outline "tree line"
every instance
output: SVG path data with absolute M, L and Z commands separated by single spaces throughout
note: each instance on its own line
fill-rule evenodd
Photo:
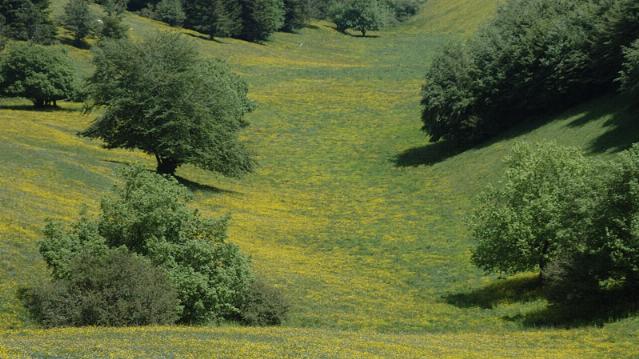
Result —
M 624 67 L 624 55 L 639 36 L 639 2 L 632 0 L 586 0 L 582 1 L 560 0 L 511 0 L 501 7 L 493 21 L 467 42 L 455 42 L 449 45 L 434 59 L 423 88 L 423 128 L 434 142 L 444 138 L 459 145 L 474 144 L 526 120 L 537 114 L 563 109 L 572 104 L 614 89 Z

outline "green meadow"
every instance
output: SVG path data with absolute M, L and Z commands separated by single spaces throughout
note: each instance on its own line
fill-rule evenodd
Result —
M 259 163 L 256 172 L 240 179 L 229 179 L 188 166 L 178 169 L 178 174 L 194 193 L 196 206 L 206 215 L 231 214 L 230 238 L 251 256 L 255 269 L 286 294 L 293 307 L 283 328 L 248 328 L 226 325 L 215 327 L 163 327 L 112 329 L 93 328 L 40 330 L 28 318 L 15 295 L 18 288 L 45 276 L 46 267 L 36 247 L 46 218 L 73 221 L 83 206 L 96 212 L 101 197 L 113 189 L 116 168 L 137 162 L 153 169 L 154 159 L 140 152 L 102 149 L 100 143 L 77 136 L 96 116 L 83 113 L 81 104 L 63 103 L 60 110 L 34 111 L 27 101 L 1 100 L 0 108 L 0 357 L 374 357 L 635 357 L 639 351 L 639 319 L 619 313 L 595 317 L 567 318 L 548 309 L 545 299 L 531 286 L 533 274 L 504 279 L 484 274 L 470 263 L 471 242 L 464 222 L 480 189 L 498 180 L 504 157 L 516 141 L 549 141 L 578 146 L 591 156 L 610 156 L 639 140 L 639 124 L 624 97 L 611 94 L 550 117 L 536 119 L 480 146 L 459 154 L 444 144 L 430 144 L 420 128 L 420 88 L 432 57 L 450 39 L 469 36 L 493 16 L 500 0 L 429 0 L 418 16 L 401 25 L 366 38 L 341 35 L 328 22 L 317 22 L 296 34 L 277 33 L 269 43 L 257 44 L 229 39 L 206 40 L 201 35 L 130 14 L 126 18 L 133 39 L 158 31 L 182 31 L 197 44 L 203 56 L 223 58 L 249 83 L 251 99 L 258 105 L 242 135 Z M 65 46 L 81 77 L 91 73 L 91 51 Z M 52 1 L 53 12 L 60 11 L 64 1 Z

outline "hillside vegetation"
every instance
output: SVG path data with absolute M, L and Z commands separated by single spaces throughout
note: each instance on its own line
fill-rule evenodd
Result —
M 545 300 L 531 286 L 533 274 L 504 279 L 484 275 L 470 263 L 471 244 L 465 222 L 478 191 L 498 178 L 503 158 L 517 141 L 551 140 L 580 147 L 589 156 L 606 156 L 624 149 L 639 139 L 639 126 L 626 98 L 611 94 L 551 117 L 532 120 L 481 146 L 459 154 L 444 143 L 430 144 L 420 130 L 420 88 L 432 57 L 451 39 L 468 37 L 492 16 L 500 0 L 429 0 L 418 16 L 399 26 L 364 39 L 336 33 L 331 24 L 317 21 L 297 34 L 278 33 L 264 45 L 229 39 L 212 41 L 195 32 L 173 29 L 161 23 L 130 14 L 125 17 L 134 40 L 161 30 L 182 32 L 193 39 L 204 56 L 224 59 L 250 84 L 249 96 L 258 106 L 247 118 L 251 125 L 241 133 L 257 160 L 256 172 L 241 179 L 229 179 L 187 166 L 176 172 L 194 192 L 196 206 L 205 216 L 232 215 L 228 237 L 252 257 L 253 266 L 286 294 L 293 307 L 283 328 L 201 327 L 160 327 L 121 329 L 35 329 L 16 297 L 17 288 L 44 276 L 46 268 L 37 248 L 45 218 L 73 222 L 84 204 L 93 215 L 98 211 L 100 197 L 115 184 L 114 169 L 137 162 L 154 169 L 155 159 L 140 152 L 102 149 L 99 142 L 76 136 L 95 118 L 82 113 L 82 104 L 62 103 L 59 111 L 34 111 L 28 101 L 3 100 L 0 105 L 0 250 L 0 358 L 21 356 L 118 357 L 176 356 L 335 357 L 631 357 L 636 354 L 639 319 L 626 317 L 628 312 L 613 312 L 597 317 L 565 318 L 547 308 Z M 78 73 L 87 76 L 91 71 L 90 52 L 65 45 Z M 60 13 L 65 1 L 52 1 L 53 13 Z M 73 36 L 64 33 L 62 43 L 70 43 Z

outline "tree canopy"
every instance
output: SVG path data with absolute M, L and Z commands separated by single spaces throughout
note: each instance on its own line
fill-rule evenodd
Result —
M 386 14 L 384 4 L 377 0 L 349 0 L 342 2 L 336 2 L 330 11 L 331 18 L 339 31 L 343 32 L 348 29 L 352 29 L 361 32 L 362 36 L 366 36 L 368 31 L 377 30 L 383 27 Z
M 134 44 L 125 40 L 105 41 L 96 52 L 95 59 L 96 71 L 90 80 L 89 90 L 91 105 L 104 106 L 105 112 L 83 133 L 87 136 L 103 139 L 107 148 L 118 148 L 139 149 L 156 156 L 159 173 L 173 174 L 181 164 L 190 164 L 230 176 L 238 176 L 251 170 L 254 164 L 247 151 L 238 139 L 238 132 L 248 124 L 243 117 L 253 106 L 247 96 L 248 86 L 221 61 L 201 59 L 192 43 L 177 34 L 161 33 Z
M 85 214 L 69 229 L 56 222 L 49 223 L 45 229 L 45 238 L 40 245 L 40 251 L 51 269 L 55 279 L 66 280 L 77 277 L 77 257 L 100 257 L 112 250 L 120 248 L 146 259 L 155 266 L 164 270 L 176 290 L 179 301 L 178 319 L 184 323 L 200 323 L 236 317 L 249 292 L 253 276 L 248 260 L 233 243 L 228 242 L 226 234 L 228 217 L 213 219 L 203 218 L 197 210 L 189 208 L 191 194 L 172 177 L 164 177 L 147 171 L 140 167 L 130 167 L 122 171 L 123 181 L 117 186 L 115 195 L 104 198 L 101 204 L 101 215 L 94 220 Z M 142 290 L 154 284 L 146 283 Z M 163 315 L 158 321 L 169 317 Z M 152 272 L 147 276 L 156 276 Z
M 75 81 L 71 65 L 67 57 L 60 49 L 31 43 L 17 43 L 10 43 L 0 56 L 0 95 L 10 97 L 23 97 L 32 101 L 36 107 L 55 105 L 56 101 L 73 97 L 75 93 Z
M 49 0 L 0 0 L 0 34 L 8 38 L 18 40 L 28 40 L 40 43 L 51 43 L 55 36 L 55 27 L 49 18 L 49 13 L 48 8 L 49 4 Z
M 87 0 L 71 0 L 64 6 L 64 13 L 61 18 L 62 25 L 68 30 L 72 32 L 76 43 L 80 43 L 88 36 L 93 34 L 97 25 L 97 17 L 92 13 Z
M 623 48 L 631 44 L 639 35 L 639 3 L 632 0 L 586 1 L 556 0 L 514 0 L 505 3 L 494 20 L 467 43 L 450 46 L 436 58 L 426 76 L 422 99 L 424 130 L 429 134 L 431 141 L 446 139 L 462 145 L 473 144 L 540 113 L 560 109 L 588 97 L 611 90 L 623 63 Z

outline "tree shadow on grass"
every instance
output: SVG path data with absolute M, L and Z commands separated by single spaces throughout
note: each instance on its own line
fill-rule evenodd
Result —
M 566 305 L 550 303 L 543 308 L 526 313 L 502 317 L 505 320 L 519 323 L 523 326 L 529 328 L 549 327 L 572 328 L 584 326 L 599 326 L 635 315 L 639 313 L 639 302 L 636 293 L 619 291 L 604 293 L 590 298 L 586 301 Z M 491 309 L 501 304 L 526 303 L 546 298 L 542 284 L 537 276 L 517 277 L 498 281 L 484 287 L 465 292 L 450 294 L 443 297 L 446 302 L 459 308 L 469 308 L 478 307 L 484 309 Z
M 479 307 L 485 309 L 489 309 L 503 303 L 524 302 L 534 301 L 543 297 L 539 279 L 536 275 L 535 277 L 518 277 L 498 281 L 482 288 L 471 290 L 472 291 L 450 294 L 443 297 L 446 302 L 459 308 L 464 308 Z
M 37 112 L 75 112 L 79 111 L 75 109 L 65 108 L 59 106 L 55 106 L 37 107 L 33 105 L 29 104 L 11 105 L 6 105 L 0 104 L 0 110 L 26 111 Z
M 592 153 L 618 152 L 626 149 L 639 140 L 639 108 L 628 104 L 631 102 L 629 98 L 622 95 L 605 97 L 594 101 L 588 104 L 588 108 L 593 110 L 585 112 L 584 115 L 571 122 L 567 127 L 574 128 L 583 127 L 592 121 L 607 116 L 603 126 L 608 129 L 590 143 L 588 150 Z
M 396 167 L 416 167 L 424 165 L 431 166 L 463 152 L 466 149 L 455 146 L 451 143 L 446 141 L 439 141 L 441 142 L 432 143 L 419 147 L 409 149 L 396 156 L 393 160 Z
M 639 107 L 628 105 L 632 102 L 627 96 L 608 94 L 561 112 L 550 112 L 546 114 L 534 116 L 503 133 L 472 146 L 456 146 L 446 141 L 440 141 L 409 149 L 396 156 L 394 162 L 397 167 L 416 167 L 424 165 L 431 166 L 469 150 L 487 147 L 499 142 L 519 137 L 535 130 L 550 122 L 549 118 L 569 119 L 576 118 L 565 126 L 572 129 L 581 127 L 607 116 L 603 126 L 607 129 L 591 141 L 587 149 L 591 154 L 622 151 L 628 148 L 634 143 L 639 142 Z
M 639 300 L 637 300 L 636 294 L 628 293 L 607 293 L 606 295 L 591 299 L 587 302 L 577 303 L 573 303 L 569 305 L 553 304 L 549 304 L 545 308 L 531 312 L 502 318 L 502 319 L 520 323 L 524 326 L 530 328 L 550 327 L 561 328 L 575 328 L 585 326 L 602 326 L 608 323 L 624 319 L 639 314 Z
M 220 188 L 213 186 L 192 181 L 183 177 L 179 176 L 175 176 L 176 180 L 181 184 L 188 188 L 192 191 L 195 192 L 199 191 L 220 194 L 218 193 L 235 194 L 239 194 L 239 192 L 234 191 Z
M 61 37 L 63 38 L 59 38 L 60 43 L 68 46 L 77 48 L 83 50 L 87 50 L 91 49 L 91 45 L 87 42 L 83 40 L 79 42 L 74 39 L 66 37 Z

